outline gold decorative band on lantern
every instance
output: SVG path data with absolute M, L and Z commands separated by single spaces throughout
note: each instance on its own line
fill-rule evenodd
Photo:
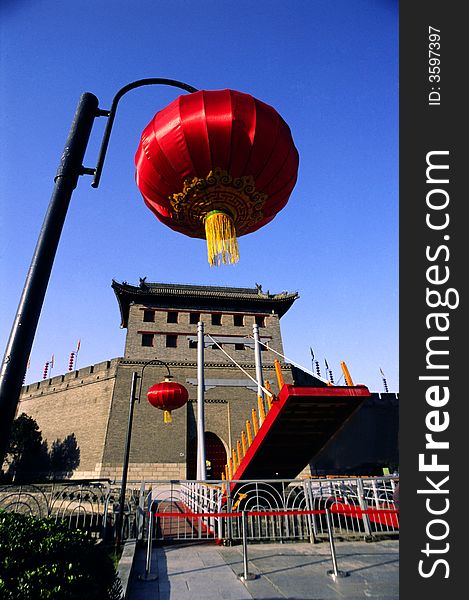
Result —
M 204 220 L 208 254 L 208 261 L 211 266 L 218 266 L 222 264 L 236 264 L 239 260 L 239 253 L 236 235 L 236 229 L 233 220 L 227 213 L 217 210 L 213 210 L 207 214 Z
M 219 210 L 230 215 L 235 225 L 238 237 L 244 235 L 250 227 L 262 220 L 264 204 L 268 198 L 267 194 L 256 191 L 254 178 L 250 176 L 234 178 L 228 172 L 217 167 L 209 172 L 205 178 L 196 177 L 185 179 L 182 191 L 174 194 L 169 197 L 172 210 L 172 217 L 176 223 L 186 228 L 192 237 L 205 238 L 204 220 L 209 213 L 214 210 Z
M 208 259 L 211 266 L 236 263 L 240 259 L 236 237 L 242 235 L 263 218 L 263 208 L 268 196 L 264 193 L 256 191 L 254 178 L 250 175 L 237 178 L 232 177 L 227 171 L 217 167 L 209 172 L 206 178 L 195 177 L 185 180 L 182 192 L 176 193 L 169 197 L 173 212 L 172 217 L 176 223 L 185 227 L 191 237 L 207 238 Z

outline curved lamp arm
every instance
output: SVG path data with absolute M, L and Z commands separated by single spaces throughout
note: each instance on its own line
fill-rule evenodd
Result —
M 140 402 L 141 393 L 142 389 L 143 381 L 143 374 L 146 367 L 152 364 L 161 364 L 165 366 L 168 372 L 167 378 L 172 380 L 172 376 L 168 365 L 164 361 L 157 359 L 153 359 L 144 364 L 141 371 L 140 376 L 140 382 L 139 391 L 137 397 L 138 401 Z
M 99 110 L 99 115 L 108 117 L 108 121 L 104 133 L 97 161 L 96 167 L 94 171 L 94 178 L 91 184 L 93 188 L 97 188 L 99 184 L 112 128 L 117 110 L 117 106 L 122 96 L 133 89 L 144 86 L 153 85 L 167 85 L 180 88 L 190 93 L 199 91 L 192 86 L 176 80 L 161 78 L 145 78 L 128 84 L 119 90 L 114 97 L 110 111 Z

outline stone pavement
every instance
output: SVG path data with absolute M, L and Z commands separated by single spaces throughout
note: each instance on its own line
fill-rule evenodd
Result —
M 354 600 L 372 598 L 383 600 L 397 600 L 399 596 L 398 580 L 399 568 L 399 542 L 395 540 L 385 540 L 368 543 L 362 541 L 352 542 L 335 542 L 338 568 L 349 575 L 334 581 L 327 573 L 332 567 L 329 545 L 325 542 L 311 545 L 306 543 L 280 544 L 252 544 L 248 545 L 249 572 L 258 575 L 256 579 L 243 583 L 236 575 L 243 572 L 242 546 L 224 547 L 208 543 L 192 543 L 153 547 L 151 573 L 159 575 L 157 581 L 144 581 L 138 578 L 145 573 L 145 548 L 137 549 L 133 571 L 126 600 L 240 600 L 261 599 L 332 600 L 341 599 Z

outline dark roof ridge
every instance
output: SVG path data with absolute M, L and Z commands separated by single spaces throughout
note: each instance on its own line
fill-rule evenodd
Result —
M 245 295 L 252 297 L 259 297 L 263 299 L 270 299 L 294 297 L 298 297 L 298 292 L 292 292 L 284 291 L 271 295 L 269 291 L 264 292 L 261 285 L 258 284 L 253 288 L 228 286 L 215 286 L 195 284 L 166 283 L 158 282 L 146 282 L 146 278 L 140 278 L 140 285 L 132 285 L 125 281 L 120 283 L 113 279 L 111 287 L 139 294 L 143 293 L 145 294 L 158 292 L 160 290 L 165 293 L 176 294 L 179 292 L 189 292 L 210 294 Z

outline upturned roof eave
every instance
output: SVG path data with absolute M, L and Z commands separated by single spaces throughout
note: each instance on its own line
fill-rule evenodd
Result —
M 218 299 L 224 301 L 234 300 L 246 304 L 252 302 L 271 306 L 280 317 L 284 315 L 299 296 L 298 292 L 277 294 L 268 294 L 261 292 L 256 288 L 225 288 L 213 286 L 195 286 L 176 284 L 146 284 L 138 286 L 131 285 L 126 282 L 122 283 L 112 280 L 112 286 L 117 298 L 121 314 L 121 327 L 127 327 L 130 302 L 135 301 L 143 304 L 146 302 L 150 304 L 157 298 L 163 299 L 167 296 L 170 306 L 170 299 L 185 297 L 189 299 Z

